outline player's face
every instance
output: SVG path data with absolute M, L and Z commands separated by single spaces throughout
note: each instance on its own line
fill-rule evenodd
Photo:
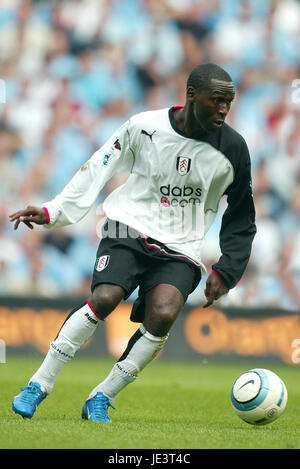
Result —
M 211 87 L 211 88 L 198 92 L 193 89 L 193 95 L 191 100 L 193 103 L 193 115 L 195 122 L 195 124 L 206 131 L 214 131 L 222 126 L 230 109 L 231 103 L 234 98 L 234 92 L 231 88 Z

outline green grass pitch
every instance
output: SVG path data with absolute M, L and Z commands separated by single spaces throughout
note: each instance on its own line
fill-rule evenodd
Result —
M 12 356 L 8 354 L 6 363 L 0 363 L 0 387 L 1 391 L 0 404 L 0 449 L 108 449 L 283 449 L 300 448 L 300 378 L 299 367 L 288 366 L 277 362 L 212 360 L 185 362 L 166 361 L 161 358 L 148 366 L 136 381 L 123 390 L 115 401 L 116 410 L 110 409 L 112 424 L 105 424 L 81 420 L 81 408 L 91 389 L 102 380 L 110 370 L 113 363 L 110 359 L 77 357 L 63 369 L 58 378 L 53 392 L 39 407 L 32 419 L 23 419 L 11 411 L 11 401 L 39 365 L 42 359 L 38 356 Z M 260 427 L 251 426 L 238 418 L 231 407 L 230 398 L 230 390 L 233 382 L 239 374 L 254 366 L 268 368 L 279 374 L 285 383 L 289 394 L 287 407 L 281 417 L 271 424 Z

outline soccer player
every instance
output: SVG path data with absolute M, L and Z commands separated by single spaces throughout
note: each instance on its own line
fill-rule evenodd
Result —
M 214 264 L 206 282 L 204 308 L 208 307 L 237 284 L 244 272 L 250 256 L 252 242 L 256 231 L 254 206 L 251 185 L 251 170 L 249 153 L 244 139 L 224 121 L 235 94 L 234 84 L 226 71 L 214 64 L 201 64 L 192 71 L 187 81 L 185 106 L 139 113 L 128 120 L 77 172 L 61 193 L 42 207 L 28 207 L 9 216 L 16 230 L 22 221 L 32 230 L 34 223 L 48 227 L 59 227 L 78 222 L 87 214 L 106 182 L 119 171 L 127 171 L 130 175 L 124 184 L 113 191 L 104 201 L 104 209 L 107 219 L 96 257 L 90 295 L 86 302 L 73 310 L 66 319 L 41 365 L 18 396 L 13 399 L 13 410 L 24 417 L 31 418 L 40 402 L 51 392 L 58 373 L 123 299 L 127 298 L 139 286 L 139 296 L 132 309 L 131 320 L 142 324 L 129 341 L 126 349 L 107 377 L 94 388 L 83 405 L 82 418 L 109 423 L 108 410 L 121 390 L 129 383 L 133 382 L 148 363 L 152 361 L 165 344 L 171 327 L 191 292 L 197 287 L 205 268 L 201 260 L 201 247 L 205 234 L 215 219 L 221 197 L 226 194 L 228 205 L 223 215 L 220 233 L 221 258 Z

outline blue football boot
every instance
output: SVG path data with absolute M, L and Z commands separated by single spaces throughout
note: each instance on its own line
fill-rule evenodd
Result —
M 109 400 L 102 392 L 98 392 L 95 396 L 85 401 L 84 405 L 82 409 L 82 418 L 88 420 L 103 422 L 112 422 L 108 414 L 108 407 L 116 408 L 111 404 Z
M 21 388 L 21 393 L 14 397 L 12 404 L 12 408 L 15 413 L 20 414 L 24 418 L 32 418 L 33 415 L 37 407 L 42 400 L 46 398 L 47 394 L 43 392 L 41 388 L 39 383 L 34 382 L 30 382 L 27 386 Z

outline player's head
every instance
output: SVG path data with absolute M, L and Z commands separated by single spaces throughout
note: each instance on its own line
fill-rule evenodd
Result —
M 235 94 L 235 90 L 234 85 L 230 76 L 225 70 L 216 64 L 209 63 L 199 65 L 193 69 L 188 78 L 187 83 L 187 102 L 192 107 L 193 117 L 198 124 L 205 130 L 210 131 L 215 130 L 221 126 L 226 117 Z

